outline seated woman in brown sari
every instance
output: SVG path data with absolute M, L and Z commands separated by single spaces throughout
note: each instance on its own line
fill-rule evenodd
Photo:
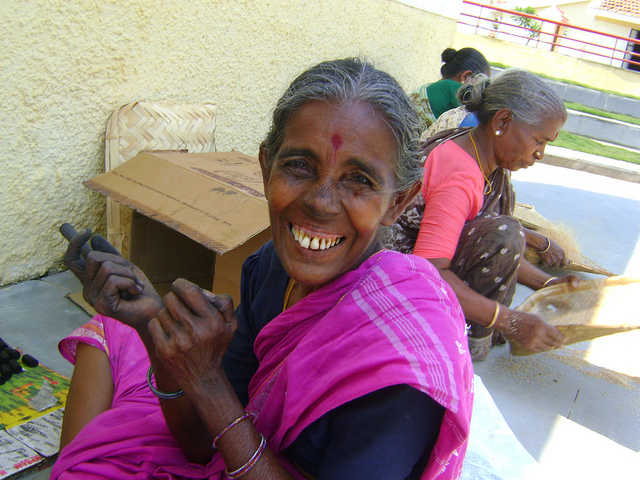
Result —
M 542 80 L 525 70 L 508 69 L 491 79 L 481 78 L 475 83 L 463 86 L 459 93 L 462 104 L 470 111 L 476 113 L 480 123 L 476 128 L 445 132 L 429 139 L 422 192 L 423 205 L 418 202 L 404 213 L 397 224 L 392 227 L 392 248 L 407 251 L 429 259 L 455 291 L 470 326 L 469 341 L 472 358 L 479 360 L 486 358 L 495 331 L 515 340 L 527 349 L 540 352 L 563 346 L 563 335 L 536 315 L 515 311 L 509 308 L 517 281 L 536 290 L 552 284 L 567 282 L 574 284 L 579 280 L 573 274 L 555 279 L 522 258 L 526 240 L 522 225 L 512 216 L 516 198 L 510 183 L 510 172 L 530 166 L 543 157 L 545 146 L 556 137 L 566 119 L 565 105 Z M 418 221 L 420 226 L 416 237 Z

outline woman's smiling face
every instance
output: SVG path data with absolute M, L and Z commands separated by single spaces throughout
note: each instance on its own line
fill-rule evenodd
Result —
M 267 153 L 261 148 L 260 157 L 269 207 L 273 241 L 279 257 L 290 276 L 301 284 L 315 288 L 325 284 L 342 274 L 357 267 L 377 249 L 377 235 L 380 225 L 393 223 L 413 194 L 397 194 L 393 163 L 397 148 L 393 133 L 371 106 L 361 102 L 336 106 L 320 101 L 310 101 L 298 109 L 287 123 L 282 144 L 267 167 Z

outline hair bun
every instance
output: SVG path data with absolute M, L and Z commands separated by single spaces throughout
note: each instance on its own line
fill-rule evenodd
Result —
M 472 82 L 464 85 L 458 90 L 457 95 L 460 104 L 465 106 L 469 112 L 474 112 L 480 108 L 484 99 L 484 92 L 486 88 L 490 83 L 490 80 L 485 75 L 481 74 L 475 77 Z
M 452 48 L 447 48 L 442 52 L 441 56 L 442 62 L 447 63 L 451 61 L 455 57 L 458 52 L 456 49 Z

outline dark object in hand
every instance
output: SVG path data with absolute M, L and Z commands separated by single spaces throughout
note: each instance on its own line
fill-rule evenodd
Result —
M 19 359 L 21 355 L 19 351 L 15 349 L 11 348 L 8 348 L 4 350 L 12 359 L 17 360 Z
M 8 362 L 11 358 L 11 356 L 6 352 L 6 348 L 5 350 L 0 351 L 0 364 L 4 364 Z
M 73 226 L 68 223 L 63 223 L 59 228 L 60 233 L 70 242 L 77 235 L 77 231 L 75 230 Z M 91 249 L 90 245 L 86 243 L 81 247 L 81 251 L 80 251 L 82 258 L 86 258 Z
M 33 368 L 37 367 L 39 365 L 39 361 L 31 355 L 26 354 L 22 356 L 22 363 L 23 363 L 28 366 L 28 367 Z
M 13 374 L 18 374 L 22 372 L 23 370 L 21 366 L 15 359 L 11 359 L 10 361 L 9 359 L 8 365 L 11 370 Z
M 6 381 L 10 380 L 13 374 L 10 367 L 6 364 L 4 364 L 4 363 L 0 365 L 0 375 L 1 373 L 3 379 Z

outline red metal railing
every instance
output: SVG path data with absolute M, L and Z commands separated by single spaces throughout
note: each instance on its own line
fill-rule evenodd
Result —
M 524 13 L 466 0 L 464 0 L 462 12 L 458 21 L 459 31 L 471 30 L 474 34 L 490 36 L 518 43 L 522 43 L 576 57 L 589 59 L 614 66 L 640 70 L 640 39 L 618 36 Z M 532 29 L 513 22 L 518 16 L 538 23 L 538 28 Z

